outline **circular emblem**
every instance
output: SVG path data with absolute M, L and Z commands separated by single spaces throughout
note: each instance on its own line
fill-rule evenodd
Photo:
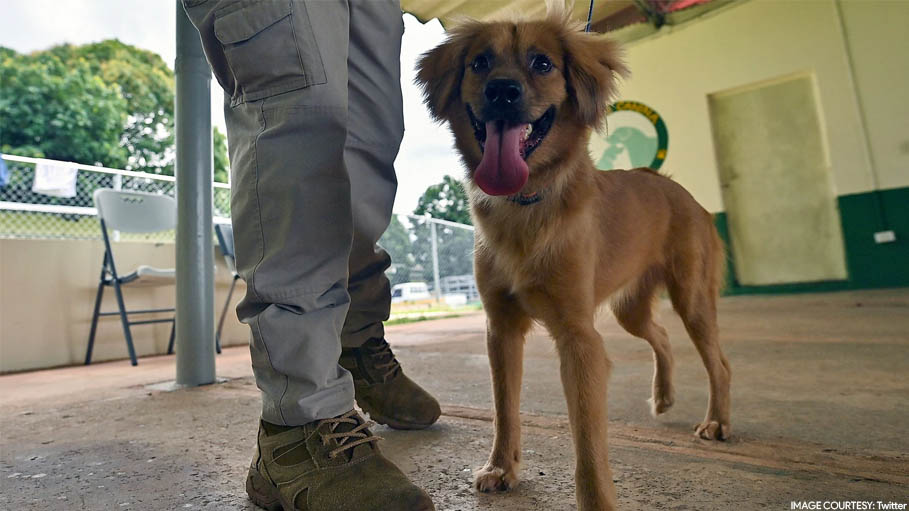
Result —
M 655 170 L 660 168 L 666 158 L 668 147 L 668 133 L 664 121 L 656 111 L 643 103 L 632 101 L 619 101 L 609 106 L 607 121 L 608 128 L 604 134 L 593 133 L 589 146 L 595 165 L 598 169 L 607 170 L 622 168 L 650 167 Z

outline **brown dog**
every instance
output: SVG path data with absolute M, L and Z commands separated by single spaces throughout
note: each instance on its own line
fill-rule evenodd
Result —
M 725 439 L 730 434 L 730 369 L 717 341 L 716 300 L 723 279 L 724 252 L 710 216 L 679 184 L 648 169 L 603 172 L 596 170 L 586 150 L 590 131 L 602 123 L 615 88 L 615 77 L 626 73 L 616 43 L 581 31 L 561 11 L 539 21 L 503 22 L 464 22 L 452 29 L 446 42 L 421 57 L 417 74 L 432 116 L 449 123 L 469 175 L 467 180 L 476 232 L 476 278 L 488 318 L 487 342 L 496 411 L 494 446 L 487 464 L 477 472 L 476 487 L 481 491 L 510 489 L 517 481 L 521 457 L 519 404 L 524 338 L 533 320 L 543 323 L 556 342 L 575 446 L 578 508 L 584 511 L 614 509 L 615 491 L 607 457 L 606 386 L 611 365 L 593 321 L 598 305 L 607 300 L 619 323 L 632 334 L 648 341 L 654 350 L 655 369 L 651 402 L 653 414 L 663 413 L 673 404 L 672 357 L 666 331 L 652 320 L 652 305 L 659 289 L 666 288 L 709 373 L 710 395 L 705 419 L 696 428 L 696 434 L 705 439 Z

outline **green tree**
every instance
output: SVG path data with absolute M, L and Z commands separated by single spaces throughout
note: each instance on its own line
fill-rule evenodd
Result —
M 8 48 L 0 48 L 0 144 L 4 152 L 155 173 L 173 175 L 174 155 L 174 74 L 158 54 L 113 40 L 79 46 L 65 44 L 23 56 Z M 225 135 L 213 129 L 213 144 L 216 181 L 227 182 L 228 166 Z
M 53 54 L 20 55 L 3 48 L 0 66 L 0 149 L 22 155 L 66 160 L 93 165 L 125 162 L 127 152 L 120 144 L 120 134 L 127 117 L 126 104 L 118 86 L 109 84 L 93 73 L 88 63 L 83 60 L 64 62 Z
M 227 140 L 225 135 L 221 133 L 217 126 L 214 126 L 212 135 L 213 141 L 214 177 L 214 181 L 221 183 L 229 183 L 229 164 L 227 148 Z
M 465 224 L 472 225 L 469 210 L 469 204 L 466 192 L 460 181 L 449 175 L 445 175 L 442 183 L 428 187 L 419 200 L 414 214 L 420 216 L 428 214 L 434 218 Z
M 427 214 L 434 218 L 471 225 L 467 195 L 461 183 L 452 176 L 446 175 L 441 183 L 428 187 L 419 200 L 414 214 L 420 216 Z M 473 268 L 473 231 L 464 229 L 436 224 L 439 272 L 441 277 L 470 274 Z M 413 228 L 414 238 L 412 252 L 415 265 L 422 270 L 422 276 L 425 281 L 430 283 L 434 281 L 430 222 L 416 222 Z
M 399 220 L 397 216 L 393 216 L 389 226 L 379 241 L 379 245 L 387 251 L 391 258 L 392 265 L 387 274 L 392 285 L 410 281 L 410 271 L 414 263 L 414 257 L 412 253 L 412 243 L 409 232 Z
M 50 48 L 46 53 L 57 56 L 65 63 L 84 61 L 89 65 L 93 73 L 106 83 L 119 85 L 121 94 L 126 102 L 126 120 L 122 127 L 120 143 L 128 155 L 127 161 L 115 165 L 112 161 L 108 165 L 139 171 L 172 175 L 174 159 L 172 149 L 174 142 L 174 98 L 175 84 L 173 72 L 158 54 L 113 40 L 78 46 L 66 44 Z

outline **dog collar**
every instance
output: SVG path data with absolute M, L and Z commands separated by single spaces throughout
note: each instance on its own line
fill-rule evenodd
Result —
M 518 194 L 508 197 L 508 200 L 517 204 L 524 206 L 534 204 L 541 201 L 542 198 L 538 191 L 530 194 Z

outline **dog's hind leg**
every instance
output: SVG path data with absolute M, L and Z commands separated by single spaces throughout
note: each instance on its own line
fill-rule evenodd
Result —
M 484 307 L 488 316 L 487 329 L 487 348 L 491 370 L 495 409 L 495 436 L 492 450 L 487 464 L 475 473 L 475 487 L 481 491 L 505 491 L 515 486 L 518 480 L 521 457 L 520 402 L 525 335 L 531 325 L 531 320 L 514 300 L 503 293 L 489 295 L 484 295 Z
M 612 299 L 610 306 L 619 324 L 632 335 L 644 339 L 651 345 L 654 355 L 654 370 L 652 386 L 652 396 L 649 400 L 652 415 L 656 416 L 669 410 L 674 403 L 673 370 L 673 359 L 671 348 L 666 330 L 653 320 L 653 309 L 658 281 L 654 274 L 647 274 L 634 286 Z
M 717 312 L 717 286 L 712 282 L 710 276 L 715 273 L 711 265 L 712 258 L 708 257 L 703 259 L 689 259 L 687 264 L 681 263 L 675 265 L 675 274 L 667 280 L 667 286 L 674 308 L 680 316 L 690 337 L 699 353 L 708 373 L 710 389 L 707 412 L 703 421 L 695 426 L 695 434 L 701 438 L 721 440 L 728 439 L 731 433 L 730 420 L 730 391 L 731 373 L 729 364 L 721 349 L 718 337 Z

